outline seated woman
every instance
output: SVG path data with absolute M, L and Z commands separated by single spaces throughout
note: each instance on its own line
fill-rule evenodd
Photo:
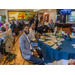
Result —
M 3 38 L 2 36 L 3 41 L 0 47 L 0 52 L 3 53 L 3 47 L 5 49 L 4 52 L 4 53 L 8 53 L 11 52 L 13 45 L 14 41 L 14 37 L 12 35 L 8 30 L 7 32 L 5 27 L 1 27 L 1 30 L 3 34 Z
M 7 23 L 5 23 L 6 32 L 7 31 L 8 31 L 12 34 L 11 28 L 9 28 L 9 24 Z

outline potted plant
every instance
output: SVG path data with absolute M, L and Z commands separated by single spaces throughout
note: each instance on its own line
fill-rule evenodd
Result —
M 2 21 L 6 21 L 6 15 L 2 15 Z

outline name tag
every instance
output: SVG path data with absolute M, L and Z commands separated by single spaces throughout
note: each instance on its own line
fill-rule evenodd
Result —
M 45 31 L 47 29 L 42 30 Z

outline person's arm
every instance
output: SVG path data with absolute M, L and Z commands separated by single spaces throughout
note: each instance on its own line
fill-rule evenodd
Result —
M 40 33 L 40 28 L 37 29 L 37 34 L 39 35 L 43 35 Z
M 25 46 L 24 41 L 22 37 L 20 37 L 19 42 L 21 51 L 26 54 L 30 55 L 34 55 L 32 54 L 34 53 L 29 50 L 25 49 Z
M 37 40 L 35 40 L 35 43 L 38 43 L 39 37 L 38 33 L 37 35 L 36 33 L 35 36 Z
M 49 27 L 47 25 L 47 31 L 49 34 Z

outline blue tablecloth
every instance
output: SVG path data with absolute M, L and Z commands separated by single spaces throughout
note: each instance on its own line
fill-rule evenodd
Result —
M 61 41 L 62 45 L 60 45 L 61 48 L 63 48 L 59 51 L 50 47 L 53 47 L 46 44 L 42 42 L 44 41 L 39 41 L 38 44 L 39 47 L 41 47 L 41 51 L 42 51 L 44 57 L 45 63 L 51 63 L 56 60 L 57 61 L 61 60 L 62 59 L 68 60 L 72 58 L 73 59 L 75 59 L 75 48 L 73 48 L 72 44 L 75 44 L 75 39 L 72 39 L 72 41 L 68 40 L 70 39 L 68 38 L 67 37 L 65 41 Z M 46 40 L 45 39 L 45 41 L 46 41 Z

